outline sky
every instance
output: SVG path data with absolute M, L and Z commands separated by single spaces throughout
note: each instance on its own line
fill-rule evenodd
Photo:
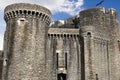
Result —
M 4 8 L 8 5 L 15 3 L 27 3 L 36 4 L 46 7 L 51 10 L 52 14 L 52 21 L 59 20 L 65 20 L 63 19 L 67 18 L 77 15 L 80 11 L 85 9 L 92 8 L 96 7 L 96 4 L 102 1 L 103 0 L 0 0 L 0 50 L 4 49 L 3 48 L 3 41 L 4 33 L 6 28 L 6 24 L 3 17 L 4 17 Z M 107 9 L 109 8 L 113 8 L 117 10 L 119 16 L 120 14 L 120 0 L 104 0 L 104 2 L 100 5 L 97 7 L 103 7 Z M 120 16 L 119 17 L 120 19 Z

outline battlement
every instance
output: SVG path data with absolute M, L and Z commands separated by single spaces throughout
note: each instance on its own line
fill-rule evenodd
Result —
M 15 4 L 9 5 L 5 8 L 4 12 L 5 16 L 4 17 L 6 21 L 13 18 L 18 17 L 29 17 L 27 16 L 31 17 L 29 16 L 33 17 L 38 18 L 44 21 L 49 24 L 50 24 L 51 13 L 50 10 L 49 10 L 46 8 L 39 5 L 34 4 L 22 3 L 17 3 Z
M 92 8 L 81 11 L 80 14 L 89 13 L 105 13 L 105 9 L 101 7 L 97 8 Z
M 51 38 L 51 37 L 56 38 L 62 38 L 71 39 L 75 39 L 79 38 L 79 29 L 67 28 L 49 28 L 48 33 L 48 37 Z
M 107 13 L 112 14 L 116 14 L 117 13 L 115 9 L 112 8 L 106 9 L 102 7 L 95 7 L 97 8 L 92 8 L 81 11 L 80 14 L 83 15 L 87 13 L 90 14 L 90 13 L 94 15 L 95 13 L 96 15 L 102 13 L 107 14 L 105 13 L 109 14 Z
M 79 29 L 66 28 L 49 28 L 48 33 L 49 34 L 74 34 L 78 35 L 79 33 Z
M 91 27 L 94 26 L 94 31 L 96 31 L 101 33 L 105 32 L 104 33 L 108 32 L 108 29 L 110 29 L 114 28 L 115 30 L 115 25 L 117 25 L 118 21 L 118 16 L 116 10 L 111 8 L 107 9 L 100 7 L 96 7 L 98 8 L 93 8 L 84 10 L 79 13 L 80 22 L 80 26 L 82 27 L 86 26 L 90 28 L 89 29 L 93 28 Z M 89 31 L 91 30 L 88 30 L 86 27 L 84 31 L 87 29 L 88 32 Z M 82 29 L 84 29 L 83 27 Z M 114 26 L 111 26 L 112 25 Z
M 96 23 L 98 21 L 102 19 L 105 19 L 106 17 L 109 17 L 109 19 L 113 20 L 112 19 L 116 19 L 117 20 L 118 19 L 118 15 L 115 9 L 112 8 L 106 9 L 102 7 L 92 8 L 91 9 L 86 9 L 86 10 L 84 10 L 79 13 L 81 19 L 82 18 L 85 19 L 86 21 L 90 21 L 90 22 L 92 21 L 95 20 Z M 111 17 L 113 18 L 111 19 Z M 110 17 L 110 16 L 112 16 Z M 103 20 L 102 21 L 103 21 Z M 93 22 L 92 23 L 93 23 Z

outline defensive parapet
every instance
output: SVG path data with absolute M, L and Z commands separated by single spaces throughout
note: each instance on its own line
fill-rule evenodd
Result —
M 98 25 L 100 24 L 100 21 L 104 15 L 105 11 L 105 9 L 103 8 L 91 8 L 93 9 L 89 9 L 81 11 L 79 15 L 80 15 L 81 22 L 81 26 L 88 26 L 95 25 L 93 26 Z M 93 22 L 94 21 L 96 22 Z M 98 24 L 98 22 L 99 22 L 99 23 Z
M 106 10 L 103 8 L 93 8 L 85 10 L 84 10 L 79 13 L 80 17 L 80 22 L 81 30 L 84 32 L 88 31 L 92 32 L 90 31 L 95 32 L 99 32 L 100 34 L 103 33 L 105 34 L 111 30 L 108 30 L 112 27 L 113 28 L 117 25 L 118 26 L 117 22 L 118 24 L 118 19 L 117 12 L 113 9 L 106 9 Z M 114 26 L 110 26 L 114 24 L 115 24 Z
M 13 4 L 6 7 L 4 11 L 5 16 L 4 16 L 6 21 L 12 18 L 27 17 L 29 16 L 39 18 L 49 24 L 50 24 L 51 14 L 51 12 L 46 8 L 39 5 L 33 4 L 31 7 L 31 4 L 17 3 L 19 4 Z
M 13 4 L 6 7 L 5 10 L 5 15 L 4 17 L 7 24 L 6 32 L 5 33 L 4 52 L 5 53 L 4 58 L 5 59 L 4 61 L 3 78 L 2 80 L 46 80 L 46 50 L 46 45 L 47 29 L 48 25 L 49 27 L 51 16 L 51 12 L 47 9 L 41 6 L 33 4 L 19 3 L 15 4 Z M 8 64 L 5 64 L 6 63 Z

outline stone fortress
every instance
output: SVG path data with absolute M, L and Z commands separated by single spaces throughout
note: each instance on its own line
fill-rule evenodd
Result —
M 53 24 L 52 27 L 48 27 L 51 22 L 51 12 L 47 9 L 39 5 L 24 3 L 15 3 L 17 4 L 8 5 L 5 9 L 4 14 L 4 18 L 6 22 L 6 29 L 4 37 L 4 50 L 0 52 L 0 76 L 1 80 L 120 80 L 120 31 L 118 21 L 118 17 L 117 13 L 114 9 L 94 8 L 84 10 L 80 12 L 78 16 L 72 18 L 66 19 L 65 18 L 65 23 L 66 24 L 62 25 L 58 21 Z

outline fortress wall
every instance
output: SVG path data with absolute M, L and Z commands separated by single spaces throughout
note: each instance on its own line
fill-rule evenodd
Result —
M 108 40 L 103 39 L 96 37 L 95 36 L 93 42 L 94 46 L 93 50 L 94 49 L 93 59 L 93 63 L 94 67 L 93 65 L 94 71 L 93 69 L 95 77 L 96 78 L 104 80 L 105 79 L 106 80 L 110 80 L 109 76 L 110 78 L 109 73 L 109 59 L 108 54 L 109 56 L 108 49 Z
M 49 28 L 48 33 L 49 34 L 79 34 L 79 29 L 75 29 L 71 28 L 72 29 L 68 28 Z
M 72 29 L 71 30 L 69 29 L 68 31 L 70 30 L 70 31 L 71 32 L 67 32 L 67 31 L 66 29 L 56 29 L 55 27 L 54 31 L 55 29 L 54 33 L 52 30 L 54 29 L 52 28 L 50 28 L 52 32 L 50 32 L 50 30 L 47 32 L 49 33 L 48 36 L 47 44 L 49 51 L 47 50 L 48 55 L 46 56 L 48 57 L 47 60 L 47 61 L 51 62 L 47 64 L 52 64 L 52 65 L 49 69 L 48 71 L 50 71 L 49 74 L 50 72 L 54 74 L 52 76 L 55 78 L 52 80 L 56 80 L 59 78 L 57 77 L 59 73 L 60 75 L 61 73 L 66 75 L 67 79 L 71 80 L 75 80 L 78 79 L 80 80 L 80 63 L 81 63 L 80 60 L 80 51 L 79 38 L 79 34 L 77 34 L 77 31 L 79 30 L 75 30 L 73 28 L 73 32 L 74 31 L 72 34 L 72 31 L 71 33 Z M 66 32 L 64 32 L 65 30 L 66 30 Z
M 94 79 L 92 80 L 100 79 L 104 79 L 109 80 L 109 74 L 108 69 L 109 71 L 108 66 L 109 68 L 108 53 L 108 40 L 101 37 L 95 36 L 94 35 L 94 34 L 87 32 L 89 33 L 84 34 L 86 33 L 82 34 L 82 35 L 84 39 L 84 51 L 83 55 L 84 53 L 85 63 L 84 61 L 85 65 L 84 63 L 85 67 L 85 79 L 91 79 L 89 80 Z

